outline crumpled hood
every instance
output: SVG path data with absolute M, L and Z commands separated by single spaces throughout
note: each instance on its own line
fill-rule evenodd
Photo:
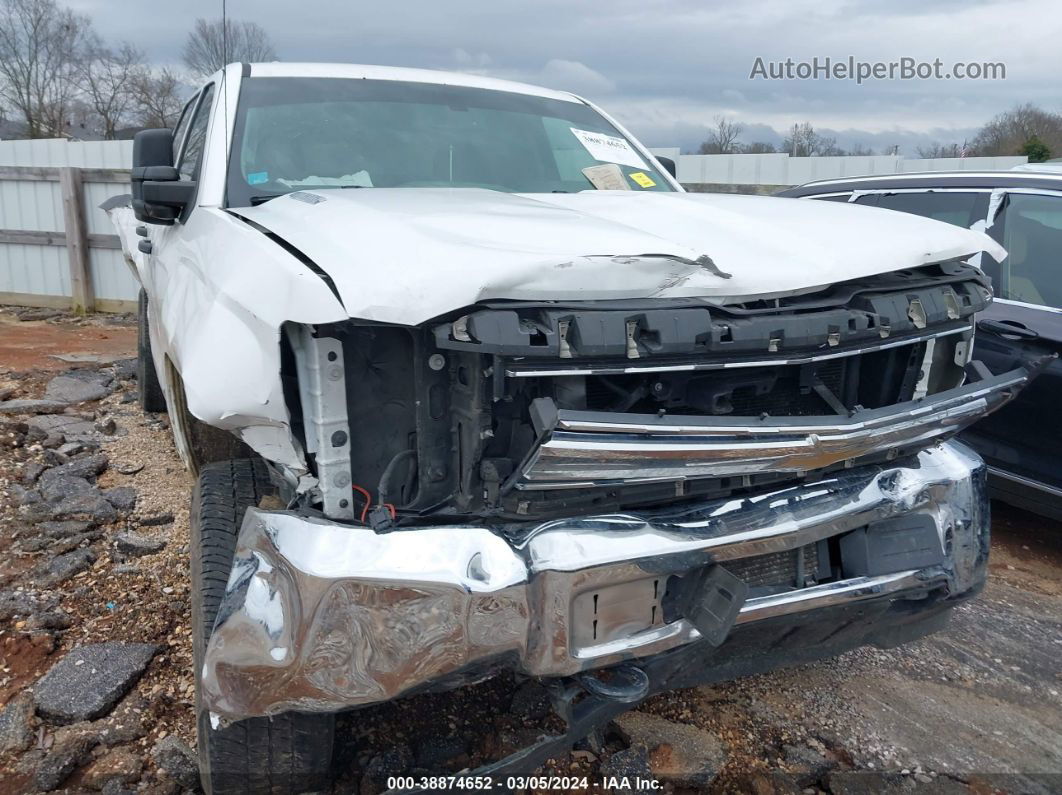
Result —
M 306 190 L 234 212 L 271 231 L 304 254 L 331 277 L 350 317 L 410 325 L 489 299 L 558 300 L 701 297 L 713 304 L 811 292 L 841 281 L 970 256 L 984 250 L 999 260 L 1006 254 L 988 235 L 903 213 L 832 202 L 714 194 L 589 191 L 573 194 L 511 194 L 479 189 L 372 189 Z

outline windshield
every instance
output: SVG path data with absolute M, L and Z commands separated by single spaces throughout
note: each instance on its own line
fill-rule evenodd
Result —
M 242 83 L 228 178 L 228 206 L 248 206 L 297 189 L 337 187 L 469 187 L 511 192 L 572 192 L 597 188 L 672 191 L 670 184 L 609 122 L 584 103 L 484 89 L 382 80 L 293 78 L 250 78 Z

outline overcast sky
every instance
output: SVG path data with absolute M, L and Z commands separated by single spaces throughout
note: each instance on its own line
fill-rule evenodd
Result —
M 1059 76 L 1062 65 L 1062 5 L 1056 0 L 742 0 L 723 3 L 698 0 L 528 0 L 522 3 L 457 0 L 410 0 L 387 3 L 350 0 L 228 0 L 229 17 L 257 21 L 270 35 L 282 60 L 341 61 L 472 71 L 575 91 L 603 105 L 649 145 L 695 148 L 715 116 L 722 114 L 747 126 L 742 139 L 777 141 L 791 123 L 807 121 L 835 135 L 842 147 L 860 143 L 879 149 L 895 144 L 912 156 L 917 145 L 932 141 L 961 142 L 995 113 L 1026 101 L 1062 112 Z M 181 45 L 196 16 L 220 17 L 221 0 L 148 3 L 141 0 L 67 0 L 67 4 L 92 18 L 99 32 L 110 40 L 133 40 L 157 63 L 178 63 Z M 1005 62 L 1006 80 L 878 80 L 858 85 L 852 80 L 749 80 L 755 59 L 804 61 L 814 57 L 874 61 L 942 59 L 946 70 L 955 62 Z

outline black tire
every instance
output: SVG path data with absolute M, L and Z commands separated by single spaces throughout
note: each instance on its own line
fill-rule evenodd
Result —
M 335 718 L 332 714 L 286 713 L 269 718 L 246 719 L 217 730 L 211 728 L 208 713 L 197 705 L 198 744 L 202 785 L 208 795 L 267 793 L 286 795 L 327 789 L 330 783 Z M 228 581 L 238 533 L 246 508 L 257 505 L 263 496 L 276 494 L 263 461 L 257 458 L 214 463 L 202 468 L 193 497 L 191 520 L 192 623 L 197 690 L 204 651 Z
M 167 410 L 165 398 L 155 367 L 151 350 L 147 314 L 148 297 L 145 290 L 141 287 L 138 297 L 138 319 L 137 376 L 140 406 L 144 412 L 161 413 Z
M 174 403 L 171 414 L 171 421 L 178 423 L 188 449 L 190 469 L 195 476 L 208 464 L 239 459 L 250 459 L 253 455 L 252 450 L 235 436 L 227 431 L 208 425 L 194 417 L 187 408 L 187 403 L 182 379 L 172 364 L 169 368 L 169 375 L 172 386 Z

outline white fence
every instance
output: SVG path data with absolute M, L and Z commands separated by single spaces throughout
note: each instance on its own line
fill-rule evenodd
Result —
M 653 153 L 676 160 L 678 181 L 686 185 L 732 184 L 786 186 L 798 185 L 815 180 L 870 175 L 894 174 L 927 171 L 964 171 L 1007 170 L 1028 161 L 1024 156 L 912 159 L 896 156 L 791 157 L 787 154 L 682 155 L 674 148 L 653 148 Z
M 129 192 L 128 177 L 132 153 L 132 141 L 72 142 L 61 140 L 0 141 L 0 303 L 46 306 L 72 306 L 84 309 L 127 310 L 134 308 L 138 287 L 125 262 L 112 225 L 99 205 L 111 196 Z M 80 194 L 79 212 L 64 206 L 64 185 L 59 182 L 62 169 L 68 168 L 68 193 Z M 82 224 L 68 240 L 67 228 L 69 219 Z

